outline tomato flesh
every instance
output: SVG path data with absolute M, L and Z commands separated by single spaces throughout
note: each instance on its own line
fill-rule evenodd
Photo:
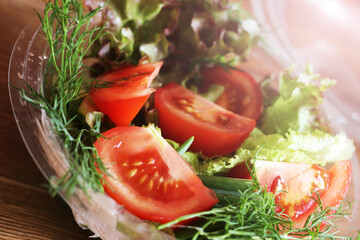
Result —
M 346 194 L 348 191 L 350 186 L 352 171 L 352 166 L 350 160 L 346 160 L 342 161 L 337 161 L 328 171 L 330 178 L 329 186 L 327 191 L 320 197 L 323 208 L 330 207 L 337 207 L 345 198 Z M 311 213 L 315 211 L 315 209 L 319 205 L 315 204 L 309 209 L 310 210 L 301 216 L 300 216 L 297 222 L 299 226 L 303 226 L 306 220 Z
M 152 128 L 145 128 L 130 126 L 123 126 L 114 128 L 103 133 L 104 138 L 100 138 L 95 145 L 102 160 L 110 175 L 104 175 L 104 181 L 103 185 L 106 193 L 131 212 L 142 219 L 163 223 L 173 220 L 183 215 L 206 210 L 212 207 L 218 201 L 213 191 L 205 187 L 187 162 Z
M 158 74 L 162 65 L 162 61 L 157 63 L 146 64 L 133 67 L 134 66 L 128 66 L 108 72 L 101 76 L 93 83 L 94 89 L 89 93 L 98 109 L 106 115 L 118 126 L 125 126 L 130 124 L 130 123 L 139 111 L 150 95 L 156 89 L 148 88 L 152 81 Z
M 185 88 L 175 83 L 171 83 L 157 90 L 155 96 L 155 108 L 157 109 L 159 118 L 159 125 L 162 130 L 164 137 L 182 143 L 194 135 L 194 142 L 189 148 L 194 151 L 201 151 L 205 156 L 222 155 L 232 152 L 238 148 L 255 126 L 256 122 L 252 119 L 242 117 L 221 107 Z
M 169 173 L 169 169 L 165 163 L 161 158 L 160 154 L 152 149 L 148 149 L 138 154 L 123 154 L 121 159 L 117 159 L 117 165 L 119 172 L 123 177 L 123 178 L 133 189 L 137 189 L 138 193 L 143 196 L 162 201 L 168 201 L 190 197 L 194 195 L 194 194 L 182 180 L 178 179 L 173 180 Z M 132 160 L 136 158 L 136 161 Z
M 285 212 L 296 223 L 302 222 L 302 216 L 306 215 L 315 204 L 316 192 L 317 192 L 321 198 L 328 190 L 330 183 L 331 176 L 325 168 L 318 167 L 317 165 L 304 163 L 296 163 L 276 162 L 256 160 L 255 164 L 256 172 L 256 176 L 262 186 L 268 188 L 266 190 L 275 194 L 275 202 L 281 206 L 277 211 L 281 211 L 283 207 Z
M 222 66 L 215 66 L 210 68 L 206 68 L 202 70 L 202 76 L 204 80 L 204 89 L 207 90 L 210 85 L 214 84 L 223 85 L 225 89 L 222 95 L 217 99 L 216 104 L 221 106 L 228 110 L 245 117 L 251 118 L 256 120 L 259 116 L 261 112 L 263 103 L 262 100 L 262 94 L 260 88 L 258 84 L 251 75 L 244 71 L 233 69 L 229 69 L 225 70 Z

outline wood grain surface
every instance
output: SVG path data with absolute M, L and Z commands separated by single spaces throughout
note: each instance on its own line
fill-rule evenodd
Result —
M 16 125 L 11 108 L 8 91 L 8 66 L 12 49 L 18 36 L 29 21 L 36 16 L 34 10 L 41 11 L 44 3 L 43 0 L 0 0 L 0 112 L 0 205 L 0 239 L 22 240 L 23 239 L 52 239 L 67 240 L 88 239 L 92 234 L 90 231 L 81 229 L 74 220 L 71 210 L 60 197 L 51 198 L 46 189 L 42 186 L 46 181 L 30 156 L 23 142 Z

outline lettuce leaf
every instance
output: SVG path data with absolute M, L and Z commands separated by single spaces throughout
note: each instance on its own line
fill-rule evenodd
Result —
M 100 46 L 96 49 L 93 49 L 92 55 L 96 55 L 99 51 L 99 56 L 107 63 L 114 65 L 120 65 L 125 63 L 138 64 L 140 60 L 146 59 L 147 61 L 154 62 L 161 60 L 168 55 L 168 51 L 170 44 L 166 36 L 177 23 L 179 12 L 179 3 L 175 1 L 155 0 L 140 0 L 136 1 L 130 0 L 111 0 L 107 1 L 103 0 L 86 0 L 85 3 L 88 8 L 92 10 L 99 5 L 104 5 L 101 12 L 94 19 L 96 25 L 105 25 L 107 29 L 106 33 L 97 44 Z M 105 44 L 110 44 L 106 51 L 104 51 Z
M 164 83 L 175 81 L 179 83 L 190 80 L 191 85 L 201 86 L 202 80 L 198 70 L 207 65 L 216 64 L 216 65 L 237 66 L 239 62 L 244 61 L 248 58 L 250 50 L 260 40 L 260 28 L 258 24 L 243 8 L 241 1 L 219 1 L 207 0 L 201 1 L 183 0 L 180 7 L 181 9 L 176 27 L 168 36 L 170 44 L 169 54 L 165 61 L 159 80 Z
M 303 73 L 296 77 L 292 77 L 291 74 L 294 66 L 290 68 L 286 71 L 280 74 L 279 81 L 279 95 L 272 100 L 272 104 L 265 109 L 260 118 L 260 123 L 259 128 L 266 134 L 273 134 L 278 133 L 283 135 L 291 129 L 294 131 L 303 132 L 312 131 L 321 127 L 320 118 L 320 111 L 319 107 L 323 99 L 323 92 L 336 83 L 335 81 L 328 78 L 321 79 L 318 75 L 313 73 L 313 70 L 309 64 Z
M 229 158 L 225 157 L 209 158 L 200 163 L 199 170 L 202 174 L 214 174 L 220 172 L 226 172 L 235 166 L 236 164 L 254 159 L 271 161 L 286 162 L 311 163 L 324 166 L 328 162 L 332 162 L 350 159 L 355 150 L 352 140 L 348 139 L 342 132 L 334 136 L 320 130 L 316 130 L 309 132 L 296 132 L 291 130 L 284 135 L 278 134 L 263 135 L 258 131 L 247 139 L 236 152 L 234 156 Z

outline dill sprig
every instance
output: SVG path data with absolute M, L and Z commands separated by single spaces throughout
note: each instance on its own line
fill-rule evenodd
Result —
M 200 177 L 206 186 L 212 186 L 215 181 L 217 186 L 224 186 L 225 190 L 221 191 L 215 189 L 216 194 L 223 193 L 228 194 L 228 198 L 222 196 L 218 205 L 211 210 L 187 215 L 165 224 L 159 225 L 158 229 L 163 230 L 174 226 L 180 230 L 175 231 L 178 239 L 214 239 L 218 240 L 225 239 L 309 239 L 353 239 L 350 237 L 337 236 L 338 232 L 334 232 L 335 225 L 334 222 L 340 218 L 350 214 L 351 204 L 345 206 L 342 202 L 337 208 L 328 207 L 324 208 L 321 203 L 319 196 L 317 202 L 319 205 L 314 212 L 308 218 L 303 228 L 296 228 L 294 223 L 289 216 L 282 212 L 275 211 L 280 206 L 275 203 L 273 194 L 268 192 L 258 184 L 257 180 L 253 181 L 238 179 L 231 179 L 223 177 L 204 176 Z M 198 218 L 196 225 L 181 225 L 182 221 Z M 322 223 L 326 220 L 327 224 L 324 228 Z M 228 189 L 234 188 L 232 194 Z
M 253 191 L 255 188 L 249 188 L 241 192 L 238 202 L 229 204 L 221 207 L 216 207 L 210 210 L 180 217 L 176 220 L 159 226 L 159 230 L 175 225 L 178 227 L 183 228 L 187 230 L 187 235 L 177 236 L 180 239 L 238 239 L 242 238 L 248 239 L 254 237 L 261 239 L 267 238 L 280 239 L 280 234 L 278 230 L 275 226 L 279 225 L 289 224 L 289 222 L 277 216 L 277 214 L 274 210 L 275 208 L 275 204 L 271 195 L 263 191 Z M 200 222 L 201 226 L 191 226 L 177 225 L 180 222 L 194 218 L 201 218 Z M 257 201 L 253 201 L 253 199 L 257 199 Z
M 101 176 L 97 170 L 99 168 L 106 171 L 93 145 L 94 140 L 100 136 L 100 118 L 96 120 L 95 126 L 90 128 L 83 124 L 83 119 L 78 114 L 78 108 L 80 101 L 80 97 L 87 87 L 84 75 L 86 68 L 83 63 L 83 60 L 93 43 L 103 34 L 103 27 L 95 27 L 91 25 L 91 20 L 100 9 L 85 13 L 81 1 L 75 0 L 66 0 L 56 1 L 46 1 L 43 17 L 38 14 L 42 25 L 43 32 L 48 41 L 48 58 L 44 74 L 44 86 L 38 91 L 27 85 L 26 89 L 21 90 L 20 96 L 30 103 L 44 110 L 51 121 L 54 129 L 62 141 L 69 156 L 69 170 L 64 176 L 50 181 L 50 191 L 53 196 L 60 191 L 68 195 L 72 194 L 77 186 L 86 192 L 90 188 L 96 191 L 103 191 L 101 180 Z
M 177 227 L 176 235 L 178 239 L 190 239 L 194 240 L 201 239 L 214 239 L 218 240 L 227 239 L 328 239 L 353 239 L 350 237 L 338 236 L 338 232 L 334 231 L 335 226 L 335 221 L 343 217 L 351 214 L 351 207 L 350 202 L 345 206 L 343 201 L 338 207 L 324 207 L 318 194 L 314 199 L 318 205 L 316 209 L 307 219 L 302 228 L 295 227 L 295 224 L 280 205 L 275 203 L 275 195 L 267 191 L 260 183 L 256 177 L 255 170 L 250 168 L 247 162 L 246 163 L 253 180 L 231 178 L 216 176 L 199 176 L 204 185 L 214 190 L 219 200 L 218 204 L 210 210 L 187 215 L 181 217 L 165 224 L 157 226 L 158 230 L 168 229 L 173 227 Z M 199 220 L 193 225 L 182 225 L 181 223 L 195 218 Z M 327 226 L 322 226 L 325 221 Z M 279 208 L 283 210 L 279 212 Z

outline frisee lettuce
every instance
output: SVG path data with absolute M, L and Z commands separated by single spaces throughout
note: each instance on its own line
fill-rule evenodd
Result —
M 260 28 L 257 23 L 242 7 L 240 2 L 217 1 L 207 0 L 202 1 L 184 0 L 174 0 L 170 1 L 162 0 L 141 0 L 137 1 L 129 0 L 120 1 L 112 0 L 86 0 L 86 6 L 91 10 L 100 5 L 104 5 L 103 10 L 93 20 L 94 24 L 107 27 L 107 34 L 100 39 L 89 56 L 100 57 L 105 70 L 127 63 L 136 64 L 144 60 L 152 62 L 165 60 L 160 80 L 165 83 L 171 81 L 181 82 L 185 79 L 191 78 L 195 83 L 199 80 L 196 74 L 199 68 L 208 64 L 222 64 L 235 66 L 241 61 L 245 61 L 248 57 L 250 49 L 257 43 L 260 37 Z
M 352 141 L 345 136 L 342 132 L 334 136 L 319 130 L 315 130 L 311 132 L 296 132 L 291 130 L 284 135 L 278 134 L 251 136 L 238 148 L 234 156 L 229 158 L 223 157 L 205 159 L 199 166 L 201 173 L 211 175 L 220 172 L 226 172 L 237 164 L 243 162 L 253 159 L 256 154 L 258 160 L 262 160 L 282 162 L 312 163 L 324 166 L 328 162 L 332 162 L 350 159 L 355 149 Z
M 151 62 L 155 62 L 161 60 L 168 55 L 168 51 L 170 44 L 166 36 L 177 22 L 178 16 L 180 10 L 176 1 L 144 0 L 137 1 L 129 0 L 117 1 L 113 0 L 105 1 L 97 1 L 89 0 L 85 3 L 90 10 L 99 5 L 104 5 L 102 12 L 93 20 L 94 24 L 107 26 L 107 34 L 97 42 L 98 47 L 93 49 L 92 55 L 96 56 L 98 55 L 107 63 L 113 66 L 119 65 L 127 63 L 133 64 L 137 64 L 144 58 Z
M 300 132 L 312 131 L 321 127 L 320 117 L 320 111 L 319 107 L 323 100 L 323 92 L 335 84 L 335 81 L 328 78 L 322 78 L 317 74 L 314 73 L 311 66 L 307 65 L 306 70 L 295 78 L 291 74 L 295 66 L 290 67 L 289 69 L 280 74 L 279 81 L 279 94 L 272 100 L 272 104 L 266 108 L 260 118 L 260 123 L 259 128 L 266 134 L 273 134 L 278 133 L 283 135 L 287 133 L 289 129 Z

